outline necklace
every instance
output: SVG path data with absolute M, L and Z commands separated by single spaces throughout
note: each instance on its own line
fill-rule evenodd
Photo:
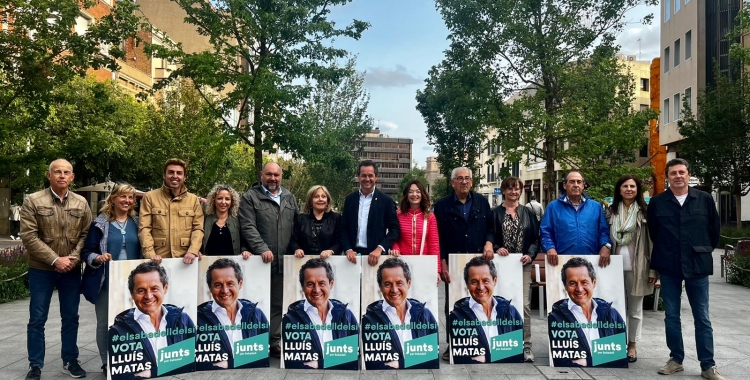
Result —
M 126 219 L 124 223 L 122 223 L 116 220 L 114 221 L 115 225 L 120 231 L 122 235 L 125 235 L 126 233 L 126 229 L 128 221 L 128 219 Z

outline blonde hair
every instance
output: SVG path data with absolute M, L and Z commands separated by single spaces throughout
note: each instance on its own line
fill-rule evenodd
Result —
M 239 196 L 238 192 L 234 190 L 231 186 L 222 184 L 217 184 L 212 188 L 207 196 L 206 209 L 206 214 L 215 214 L 215 200 L 218 192 L 223 191 L 228 191 L 230 195 L 232 203 L 229 210 L 229 214 L 234 217 L 237 217 L 238 213 L 239 203 Z
M 330 212 L 332 209 L 331 195 L 325 186 L 321 185 L 313 185 L 308 191 L 306 197 L 306 201 L 303 207 L 303 212 L 309 214 L 313 212 L 312 200 L 315 194 L 318 190 L 322 189 L 328 200 L 327 206 L 325 212 Z
M 115 212 L 114 203 L 115 199 L 124 194 L 128 193 L 132 193 L 134 198 L 134 202 L 129 211 L 128 214 L 129 217 L 135 217 L 135 205 L 136 189 L 132 185 L 125 183 L 120 184 L 116 184 L 104 203 L 104 206 L 100 210 L 101 213 L 107 215 L 109 221 L 113 221 L 115 218 Z

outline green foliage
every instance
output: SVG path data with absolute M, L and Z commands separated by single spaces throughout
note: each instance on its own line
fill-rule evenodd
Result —
M 450 182 L 447 177 L 442 177 L 435 180 L 432 189 L 431 199 L 433 204 L 442 198 L 453 193 L 453 189 L 450 184 Z
M 191 53 L 183 50 L 178 46 L 172 48 L 151 46 L 158 56 L 180 61 L 181 65 L 170 78 L 190 78 L 202 94 L 222 94 L 212 99 L 208 103 L 215 117 L 222 119 L 227 132 L 254 148 L 256 174 L 261 171 L 263 151 L 275 152 L 278 148 L 290 152 L 300 151 L 299 136 L 312 136 L 306 125 L 301 119 L 303 109 L 299 107 L 313 91 L 312 85 L 304 80 L 338 83 L 349 71 L 346 67 L 331 66 L 338 60 L 346 56 L 348 52 L 328 45 L 338 37 L 358 38 L 370 24 L 355 20 L 349 25 L 339 29 L 328 17 L 332 6 L 348 4 L 351 0 L 284 1 L 280 0 L 173 0 L 187 12 L 186 22 L 196 26 L 200 33 L 209 37 L 212 47 L 210 51 Z
M 737 245 L 738 240 L 750 240 L 750 227 L 739 228 L 735 227 L 722 227 L 720 234 L 718 249 L 723 249 L 728 244 L 735 246 Z
M 739 47 L 730 58 L 730 64 L 734 66 L 732 78 L 719 74 L 718 67 L 714 70 L 715 86 L 702 89 L 697 96 L 697 111 L 695 115 L 690 108 L 687 97 L 683 95 L 683 119 L 678 122 L 679 133 L 685 138 L 681 141 L 682 156 L 691 161 L 691 172 L 708 184 L 724 188 L 736 198 L 736 214 L 741 215 L 741 197 L 750 193 L 750 126 L 750 94 L 748 90 L 750 83 L 750 76 L 744 68 L 749 62 L 744 54 L 745 48 Z M 737 226 L 741 227 L 741 218 L 737 218 Z M 716 131 L 721 131 L 719 139 Z
M 364 87 L 364 74 L 355 72 L 355 59 L 350 59 L 344 68 L 350 73 L 344 77 L 340 83 L 330 82 L 318 82 L 309 100 L 305 102 L 301 120 L 310 134 L 297 134 L 295 145 L 300 147 L 299 154 L 304 158 L 306 171 L 310 182 L 308 187 L 317 184 L 325 185 L 331 194 L 333 206 L 342 207 L 347 194 L 351 192 L 354 186 L 352 181 L 362 149 L 361 142 L 365 133 L 372 129 L 373 118 L 366 114 L 370 96 Z
M 615 54 L 614 40 L 629 21 L 624 16 L 627 11 L 641 4 L 656 5 L 656 0 L 583 0 L 572 2 L 562 2 L 530 0 L 438 0 L 437 5 L 451 33 L 450 39 L 468 52 L 477 64 L 490 72 L 489 79 L 501 95 L 514 96 L 507 101 L 511 105 L 498 115 L 498 120 L 489 119 L 484 123 L 495 129 L 497 137 L 495 142 L 508 162 L 542 160 L 546 162 L 545 180 L 550 191 L 556 187 L 555 163 L 590 171 L 589 179 L 601 174 L 604 166 L 618 166 L 621 162 L 634 161 L 636 149 L 643 145 L 647 119 L 653 115 L 631 110 L 629 102 L 633 84 L 630 76 L 619 75 Z M 642 21 L 647 24 L 652 19 L 650 14 Z M 613 134 L 623 138 L 611 138 Z
M 415 165 L 401 180 L 398 185 L 398 194 L 397 198 L 400 197 L 407 183 L 413 180 L 418 180 L 424 185 L 426 189 L 429 188 L 429 183 L 426 177 L 426 171 L 422 169 Z M 393 199 L 397 202 L 399 202 L 399 199 Z
M 727 258 L 726 265 L 726 275 L 730 283 L 737 284 L 747 287 L 750 287 L 750 241 L 741 241 L 734 247 L 736 248 L 734 253 L 731 257 Z
M 417 110 L 421 113 L 427 127 L 428 142 L 436 148 L 437 160 L 441 166 L 442 174 L 449 177 L 452 170 L 457 167 L 467 167 L 477 174 L 481 164 L 479 160 L 489 123 L 498 116 L 502 108 L 502 101 L 493 84 L 490 72 L 480 64 L 469 59 L 470 52 L 455 42 L 446 53 L 446 57 L 439 65 L 431 67 L 424 90 L 418 90 L 416 96 Z
M 11 247 L 0 250 L 0 303 L 9 302 L 15 300 L 24 298 L 29 296 L 28 277 L 26 273 L 28 270 L 28 265 L 26 251 L 24 247 L 19 245 L 15 247 Z

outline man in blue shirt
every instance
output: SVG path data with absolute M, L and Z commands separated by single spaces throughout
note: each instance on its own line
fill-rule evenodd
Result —
M 563 186 L 566 193 L 548 205 L 542 220 L 540 233 L 543 250 L 547 253 L 547 259 L 551 266 L 557 266 L 557 254 L 570 255 L 600 255 L 599 266 L 604 267 L 608 266 L 610 262 L 611 241 L 609 235 L 609 227 L 601 205 L 597 202 L 583 194 L 585 180 L 579 171 L 571 171 L 565 177 Z

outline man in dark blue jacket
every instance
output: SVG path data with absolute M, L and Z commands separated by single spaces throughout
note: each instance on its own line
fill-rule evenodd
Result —
M 368 306 L 362 320 L 365 364 L 367 370 L 382 369 L 406 369 L 405 353 L 410 355 L 412 348 L 406 349 L 409 341 L 435 334 L 434 342 L 427 343 L 417 347 L 425 357 L 435 357 L 417 364 L 409 366 L 408 369 L 435 369 L 439 368 L 438 357 L 438 323 L 426 305 L 417 300 L 408 298 L 408 292 L 411 286 L 411 272 L 407 263 L 398 258 L 389 258 L 382 263 L 377 272 L 377 280 L 384 300 L 374 302 Z
M 713 198 L 707 193 L 689 187 L 690 167 L 686 160 L 677 158 L 669 161 L 666 165 L 666 172 L 669 188 L 663 193 L 652 198 L 647 211 L 647 221 L 653 245 L 650 268 L 659 272 L 661 284 L 661 293 L 665 308 L 665 324 L 667 345 L 670 350 L 670 358 L 665 365 L 658 370 L 659 374 L 671 374 L 684 370 L 682 364 L 685 354 L 681 329 L 680 315 L 682 288 L 683 281 L 688 299 L 694 316 L 696 348 L 701 367 L 703 377 L 712 380 L 723 379 L 716 369 L 714 358 L 713 332 L 709 316 L 709 286 L 708 275 L 713 274 L 713 249 L 718 245 L 720 226 L 718 215 Z
M 284 329 L 285 337 L 290 336 L 285 340 L 284 363 L 287 369 L 325 369 L 358 370 L 357 356 L 359 342 L 355 342 L 356 346 L 346 346 L 341 348 L 351 354 L 352 360 L 338 365 L 326 366 L 324 358 L 326 343 L 350 336 L 357 336 L 359 330 L 356 318 L 343 302 L 329 298 L 334 282 L 333 270 L 328 262 L 318 258 L 307 261 L 299 270 L 299 280 L 305 295 L 305 300 L 300 300 L 290 304 L 287 313 L 283 316 L 282 325 Z M 316 325 L 326 328 L 315 329 Z M 288 332 L 296 333 L 288 336 Z
M 209 266 L 206 273 L 206 282 L 214 300 L 198 305 L 198 342 L 196 346 L 196 370 L 212 370 L 259 367 L 267 367 L 269 362 L 268 355 L 268 338 L 262 344 L 254 344 L 250 348 L 257 349 L 259 360 L 254 360 L 238 365 L 235 360 L 235 355 L 247 352 L 243 347 L 242 351 L 235 352 L 235 343 L 269 332 L 269 323 L 263 311 L 254 303 L 245 299 L 239 299 L 239 295 L 244 283 L 244 275 L 238 262 L 228 258 L 220 258 Z M 219 340 L 214 339 L 218 334 Z
M 341 240 L 341 248 L 351 262 L 356 263 L 356 254 L 368 255 L 368 263 L 372 266 L 377 265 L 380 255 L 386 254 L 393 244 L 399 237 L 400 229 L 396 214 L 396 207 L 391 197 L 375 188 L 377 180 L 377 168 L 374 162 L 370 160 L 360 161 L 357 171 L 360 189 L 347 196 L 344 204 Z
M 494 255 L 493 248 L 494 236 L 493 215 L 492 210 L 486 198 L 472 191 L 473 181 L 471 170 L 465 167 L 459 167 L 452 170 L 451 183 L 454 193 L 444 197 L 435 203 L 434 210 L 438 228 L 442 269 L 440 277 L 445 284 L 446 298 L 444 308 L 445 317 L 448 321 L 450 307 L 448 298 L 451 276 L 448 270 L 448 255 L 459 253 L 482 253 L 485 259 L 491 260 Z M 447 348 L 442 356 L 443 360 L 449 360 L 449 352 Z
M 473 258 L 464 267 L 464 280 L 471 296 L 463 298 L 455 302 L 449 321 L 450 326 L 466 326 L 463 328 L 474 330 L 474 333 L 466 335 L 466 338 L 458 336 L 451 336 L 452 343 L 458 340 L 459 344 L 452 346 L 454 364 L 492 363 L 491 348 L 491 341 L 493 337 L 523 329 L 523 319 L 515 307 L 505 298 L 493 294 L 498 280 L 496 267 L 493 262 L 478 256 Z M 523 350 L 516 355 L 511 356 L 496 362 L 523 362 Z M 524 341 L 520 341 L 518 347 L 522 349 Z M 487 322 L 483 327 L 481 322 Z M 449 328 L 451 335 L 453 329 Z
M 115 380 L 123 380 L 151 378 L 193 371 L 193 361 L 165 373 L 159 373 L 157 368 L 160 360 L 181 358 L 185 350 L 162 350 L 185 340 L 195 339 L 196 328 L 190 317 L 179 307 L 169 304 L 163 304 L 163 298 L 168 290 L 168 279 L 165 269 L 151 260 L 140 264 L 131 272 L 128 281 L 128 287 L 136 307 L 125 311 L 117 315 L 109 331 L 109 339 L 110 373 Z M 194 347 L 194 342 L 189 348 L 190 352 Z
M 554 303 L 548 318 L 549 326 L 549 336 L 554 366 L 564 367 L 583 366 L 592 367 L 592 342 L 598 339 L 608 337 L 619 334 L 623 334 L 621 347 L 622 359 L 609 362 L 603 365 L 609 367 L 627 367 L 628 363 L 625 353 L 626 329 L 625 323 L 618 311 L 612 307 L 612 303 L 593 297 L 594 290 L 596 286 L 596 275 L 593 264 L 589 260 L 579 257 L 574 257 L 564 264 L 561 273 L 562 282 L 569 298 L 563 299 Z
M 543 251 L 547 253 L 547 261 L 553 266 L 557 266 L 557 255 L 592 255 L 599 254 L 599 266 L 606 267 L 610 262 L 611 241 L 609 231 L 609 227 L 601 204 L 583 194 L 585 182 L 580 172 L 572 171 L 565 176 L 563 186 L 566 192 L 561 197 L 551 202 L 547 207 L 540 226 L 540 236 Z

